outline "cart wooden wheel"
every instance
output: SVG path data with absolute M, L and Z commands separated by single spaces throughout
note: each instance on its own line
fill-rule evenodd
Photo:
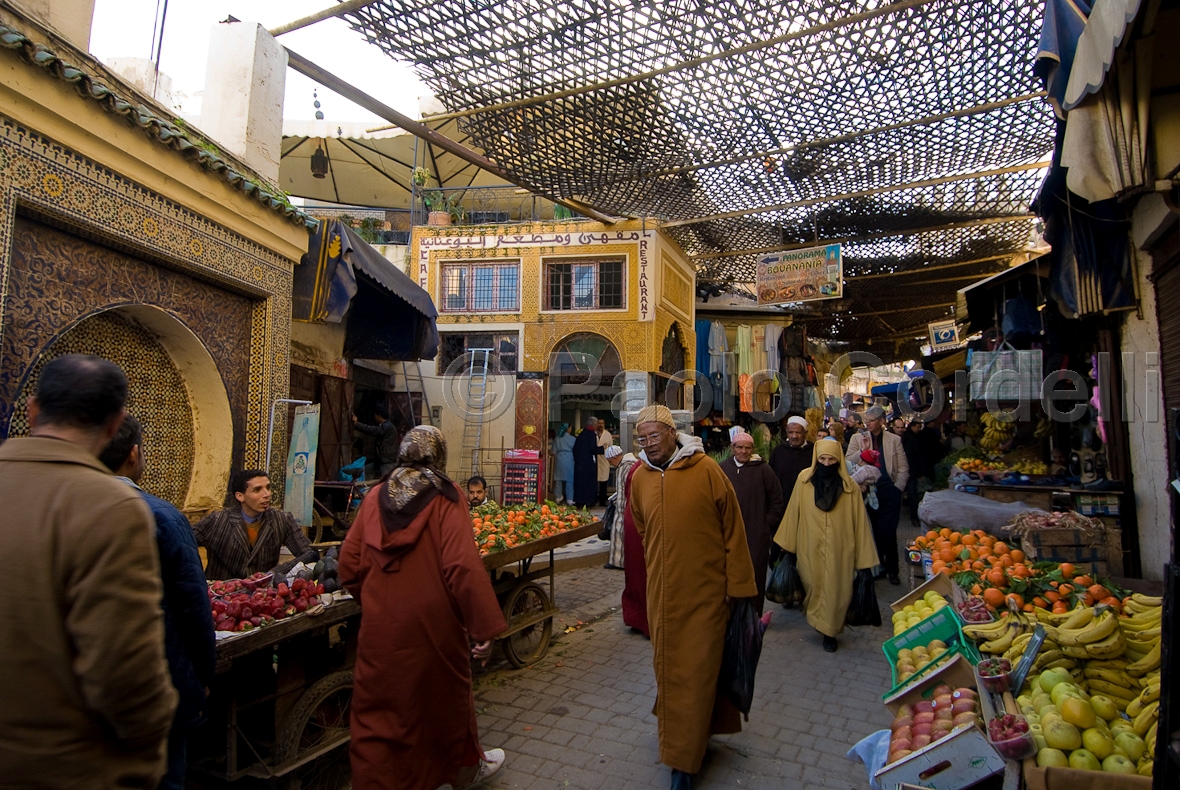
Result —
M 325 525 L 332 522 L 317 511 L 313 510 L 311 526 L 302 528 L 310 543 L 321 543 L 323 540 Z
M 306 690 L 288 716 L 277 742 L 274 754 L 275 761 L 279 766 L 310 755 L 311 759 L 296 767 L 282 777 L 282 790 L 334 790 L 350 786 L 349 731 L 353 676 L 352 671 L 338 671 L 322 678 Z
M 553 628 L 552 615 L 542 616 L 552 608 L 549 599 L 543 588 L 531 582 L 515 587 L 509 595 L 503 609 L 510 633 L 500 641 L 506 657 L 514 667 L 521 668 L 537 661 L 547 652 Z

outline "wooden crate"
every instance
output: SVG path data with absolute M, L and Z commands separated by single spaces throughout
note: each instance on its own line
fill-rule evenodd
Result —
M 1027 531 L 1021 539 L 1021 547 L 1027 557 L 1033 561 L 1069 562 L 1078 567 L 1079 571 L 1107 578 L 1112 572 L 1110 558 L 1110 535 L 1113 530 L 1106 530 L 1099 536 L 1076 529 L 1043 529 Z M 1121 548 L 1116 554 L 1118 561 L 1117 575 L 1122 571 Z

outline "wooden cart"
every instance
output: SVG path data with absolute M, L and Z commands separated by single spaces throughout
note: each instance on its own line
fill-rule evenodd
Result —
M 208 721 L 197 730 L 190 743 L 190 773 L 195 776 L 230 782 L 247 776 L 267 780 L 280 790 L 337 789 L 348 774 L 349 721 L 360 607 L 350 599 L 335 602 L 318 615 L 299 615 L 255 631 L 220 641 L 217 650 L 217 671 L 208 702 Z
M 601 523 L 595 522 L 555 535 L 528 542 L 506 550 L 491 553 L 483 557 L 484 564 L 491 574 L 494 589 L 501 604 L 508 627 L 498 638 L 505 656 L 515 668 L 521 668 L 542 658 L 548 650 L 553 628 L 553 617 L 560 610 L 553 604 L 555 587 L 554 550 L 598 533 Z M 548 567 L 537 570 L 531 569 L 532 559 L 548 551 Z M 548 594 L 537 581 L 547 576 L 549 583 Z M 504 569 L 516 565 L 515 572 Z

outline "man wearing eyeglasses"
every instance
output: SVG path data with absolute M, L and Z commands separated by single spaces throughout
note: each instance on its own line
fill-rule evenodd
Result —
M 846 453 L 846 459 L 858 459 L 863 450 L 872 449 L 878 452 L 877 465 L 881 473 L 877 485 L 878 509 L 868 511 L 881 564 L 891 584 L 899 585 L 899 555 L 896 536 L 903 494 L 909 478 L 909 467 L 900 436 L 885 430 L 885 411 L 880 405 L 873 405 L 864 412 L 865 430 L 851 437 Z
M 742 722 L 737 708 L 717 691 L 730 599 L 756 597 L 757 586 L 741 513 L 734 489 L 718 464 L 705 454 L 700 438 L 677 432 L 671 412 L 664 406 L 648 406 L 638 413 L 636 442 L 643 450 L 631 481 L 629 506 L 637 530 L 642 537 L 647 571 L 647 606 L 657 687 L 655 712 L 658 722 L 660 760 L 672 768 L 672 790 L 691 788 L 692 776 L 700 770 L 710 734 L 740 732 Z

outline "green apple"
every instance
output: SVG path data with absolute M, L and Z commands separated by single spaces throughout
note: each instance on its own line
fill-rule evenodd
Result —
M 1117 736 L 1122 733 L 1127 732 L 1134 734 L 1134 729 L 1132 723 L 1121 718 L 1111 722 L 1109 726 L 1110 731 L 1117 741 Z
M 1065 768 L 1071 766 L 1065 753 L 1060 750 L 1053 748 L 1044 748 L 1039 751 L 1037 755 L 1037 766 L 1042 768 L 1055 767 Z
M 1101 730 L 1095 727 L 1085 729 L 1082 733 L 1082 743 L 1084 748 L 1092 753 L 1097 759 L 1102 760 L 1111 755 L 1114 746 L 1114 742 L 1108 733 Z
M 1061 683 L 1072 681 L 1072 677 L 1067 670 L 1060 668 L 1046 669 L 1039 677 L 1039 685 L 1044 692 L 1050 693 L 1054 687 Z
M 1095 755 L 1088 750 L 1083 748 L 1079 748 L 1070 752 L 1068 760 L 1069 767 L 1080 770 L 1090 770 L 1095 771 L 1102 770 L 1101 764 Z
M 1116 705 L 1109 697 L 1101 695 L 1095 695 L 1091 697 L 1090 702 L 1095 714 L 1107 722 L 1113 721 L 1119 717 L 1119 712 Z
M 1083 730 L 1094 728 L 1097 720 L 1096 715 L 1090 703 L 1080 698 L 1065 694 L 1058 707 L 1064 720 Z
M 1079 749 L 1082 744 L 1081 734 L 1077 727 L 1057 717 L 1042 717 L 1042 725 L 1047 745 L 1052 748 L 1068 752 Z
M 1124 774 L 1137 774 L 1137 766 L 1127 758 L 1116 754 L 1112 754 L 1103 760 L 1101 767 L 1104 772 Z
M 1136 763 L 1141 759 L 1146 751 L 1146 745 L 1142 738 L 1132 731 L 1122 731 L 1115 735 L 1114 743 L 1118 748 L 1122 749 L 1130 760 Z
M 1050 694 L 1051 699 L 1058 708 L 1064 715 L 1063 702 L 1068 696 L 1077 699 L 1082 699 L 1081 690 L 1071 682 L 1063 682 L 1054 686 Z

